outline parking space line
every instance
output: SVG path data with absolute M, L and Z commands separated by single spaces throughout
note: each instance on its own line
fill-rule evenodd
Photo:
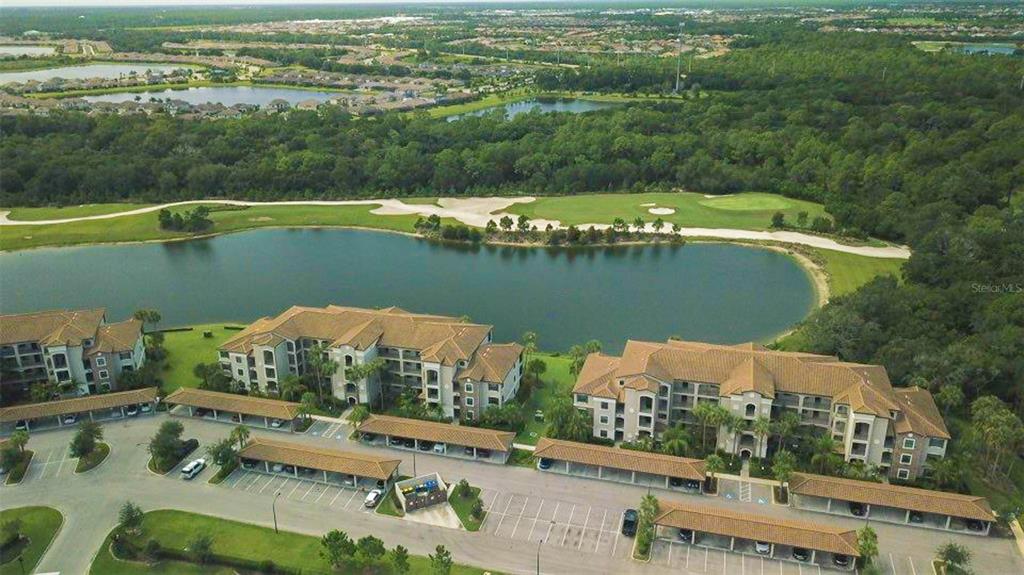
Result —
M 601 523 L 596 540 L 594 551 L 596 553 L 600 546 L 601 541 L 601 537 L 604 533 L 605 525 L 607 519 L 608 509 L 604 509 L 604 514 L 602 518 Z
M 588 508 L 587 515 L 585 522 L 582 529 L 580 538 L 576 549 L 581 549 L 583 539 L 587 529 L 592 508 L 592 506 Z
M 723 549 L 723 567 L 722 571 L 723 575 L 727 574 L 727 563 L 728 561 L 726 552 Z
M 319 496 L 314 500 L 314 503 L 317 503 L 323 496 L 323 495 L 327 493 L 331 486 L 325 486 L 325 487 L 321 492 Z
M 893 575 L 897 575 L 897 572 L 894 560 L 892 553 L 889 553 L 890 564 L 891 566 Z
M 666 565 L 671 566 L 671 562 L 672 552 L 674 545 L 672 542 L 669 542 L 669 546 L 668 559 Z
M 515 497 L 512 493 L 509 497 L 508 502 L 503 512 L 501 512 L 501 517 L 497 526 L 495 530 L 495 535 L 499 531 L 502 524 L 506 516 L 508 510 L 511 504 Z
M 510 535 L 510 539 L 513 539 L 527 507 L 529 501 L 529 497 L 527 497 L 525 502 L 517 519 L 515 525 L 511 534 Z
M 563 537 L 561 542 L 561 546 L 564 546 L 570 526 L 572 525 L 572 520 L 574 516 L 576 506 L 574 503 L 569 520 L 566 524 L 566 528 L 563 534 Z
M 249 472 L 245 470 L 241 470 L 241 472 L 228 487 L 234 489 L 243 478 L 247 476 Z
M 908 559 L 911 569 L 913 575 L 917 575 L 916 570 L 912 557 L 908 556 Z
M 290 499 L 292 495 L 297 490 L 300 485 L 302 485 L 302 481 L 298 480 L 296 480 L 296 484 L 294 488 L 292 490 L 287 497 L 288 498 Z
M 265 484 L 260 488 L 259 493 L 262 494 L 269 485 L 274 482 L 275 478 L 276 477 L 270 476 Z
M 542 498 L 540 505 L 536 514 L 533 520 L 531 528 L 527 538 L 528 541 L 532 541 L 533 533 L 540 515 L 543 509 L 545 502 Z
M 310 486 L 306 493 L 302 496 L 301 501 L 305 501 L 308 496 L 317 485 L 316 483 L 311 481 Z
M 551 532 L 555 524 L 556 524 L 555 517 L 557 517 L 557 513 L 561 503 L 556 501 L 556 507 L 554 513 L 550 522 L 549 527 L 544 540 L 547 541 L 550 539 Z
M 337 494 L 332 499 L 328 505 L 329 507 L 333 506 L 335 502 L 345 490 L 344 488 L 339 488 L 339 490 Z
M 257 485 L 262 476 L 256 473 L 253 473 L 253 478 L 251 482 L 245 487 L 244 491 L 250 491 L 253 487 Z
M 344 506 L 345 510 L 346 508 L 347 510 L 348 506 L 358 493 L 359 493 L 358 490 L 353 490 L 353 493 L 351 497 L 346 502 Z
M 709 553 L 708 548 L 705 547 L 704 550 L 705 550 L 705 554 L 704 571 L 707 572 L 708 561 Z M 781 567 L 780 569 L 780 574 L 781 572 Z
M 58 468 L 55 474 L 56 475 L 60 475 L 63 469 L 63 464 L 71 458 L 66 457 L 63 457 L 59 463 Z
M 689 564 L 690 552 L 692 545 L 686 545 L 686 552 L 685 567 L 688 571 L 689 567 Z M 691 539 L 693 539 L 692 536 Z

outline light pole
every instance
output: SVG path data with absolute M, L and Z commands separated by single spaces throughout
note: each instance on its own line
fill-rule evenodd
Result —
M 540 560 L 541 546 L 543 542 L 543 539 L 539 539 L 538 542 L 536 561 L 536 575 L 540 575 Z
M 416 470 L 416 451 L 413 451 L 412 455 L 413 465 L 413 477 L 417 477 L 418 476 Z M 418 448 L 418 445 L 415 447 Z
M 274 525 L 275 533 L 279 533 L 276 512 L 276 502 L 281 493 L 280 491 L 276 493 L 274 498 L 272 502 L 272 509 Z

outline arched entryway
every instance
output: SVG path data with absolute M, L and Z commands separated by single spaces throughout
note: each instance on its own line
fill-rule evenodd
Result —
M 749 449 L 745 449 L 745 448 L 740 450 L 739 455 L 742 461 L 743 460 L 747 460 L 751 458 L 752 457 L 752 453 Z
M 357 399 L 354 397 L 349 397 L 348 400 L 348 404 L 351 406 L 355 406 L 357 403 Z

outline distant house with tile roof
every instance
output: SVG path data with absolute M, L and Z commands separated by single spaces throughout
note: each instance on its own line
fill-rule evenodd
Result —
M 24 392 L 33 383 L 49 380 L 61 384 L 77 383 L 77 394 L 82 395 L 117 389 L 117 380 L 122 373 L 139 369 L 145 361 L 145 356 L 141 321 L 132 319 L 116 323 L 106 323 L 104 308 L 77 311 L 57 310 L 19 314 L 0 315 L 0 358 L 3 370 L 0 382 L 4 387 L 19 386 Z
M 339 369 L 331 377 L 332 394 L 350 404 L 383 402 L 409 388 L 416 390 L 427 404 L 437 405 L 445 416 L 455 419 L 476 419 L 487 407 L 503 405 L 515 397 L 523 371 L 523 348 L 517 344 L 496 344 L 492 342 L 492 326 L 470 323 L 451 317 L 413 313 L 394 307 L 377 310 L 330 305 L 323 308 L 294 306 L 276 317 L 259 319 L 220 347 L 220 364 L 239 387 L 276 394 L 281 379 L 290 374 L 302 375 L 309 370 L 308 355 L 315 344 L 326 344 L 329 357 L 338 363 Z M 382 376 L 349 382 L 346 368 L 370 362 L 377 358 L 383 359 L 386 366 Z
M 731 430 L 723 426 L 717 433 L 718 448 L 745 457 L 766 457 L 769 442 L 755 435 L 751 422 L 762 416 L 776 421 L 786 412 L 797 414 L 803 424 L 831 435 L 840 445 L 844 459 L 876 466 L 895 479 L 912 479 L 923 473 L 926 460 L 944 457 L 950 436 L 929 391 L 917 388 L 894 389 L 883 366 L 843 362 L 834 357 L 806 353 L 773 351 L 754 343 L 732 346 L 672 340 L 664 343 L 629 341 L 621 357 L 594 353 L 587 358 L 574 387 L 574 405 L 593 414 L 593 436 L 620 441 L 632 441 L 657 434 L 678 422 L 693 423 L 692 408 L 703 401 L 722 405 L 746 424 Z

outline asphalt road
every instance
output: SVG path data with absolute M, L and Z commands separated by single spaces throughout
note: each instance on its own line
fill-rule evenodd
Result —
M 677 544 L 659 543 L 649 564 L 630 560 L 631 540 L 617 534 L 622 509 L 638 506 L 644 488 L 544 473 L 532 469 L 458 460 L 422 453 L 415 456 L 418 473 L 437 471 L 449 482 L 465 478 L 482 489 L 489 515 L 478 533 L 425 525 L 367 512 L 362 505 L 363 493 L 301 481 L 238 471 L 217 487 L 206 482 L 216 470 L 207 468 L 193 481 L 180 480 L 176 470 L 162 477 L 147 470 L 146 443 L 166 414 L 104 424 L 106 442 L 111 445 L 111 455 L 100 467 L 81 475 L 74 474 L 74 462 L 65 455 L 72 429 L 34 433 L 28 447 L 37 452 L 22 485 L 0 487 L 0 509 L 45 504 L 62 511 L 66 522 L 36 572 L 86 573 L 104 538 L 115 525 L 118 508 L 130 499 L 146 510 L 174 508 L 272 527 L 271 503 L 276 492 L 282 492 L 276 508 L 281 529 L 319 536 L 331 529 L 340 528 L 356 538 L 372 533 L 391 547 L 399 543 L 417 554 L 430 554 L 438 543 L 447 546 L 457 561 L 512 574 L 535 573 L 538 549 L 543 574 L 619 573 L 757 574 L 804 575 L 819 573 L 818 568 Z M 872 522 L 879 535 L 882 572 L 894 575 L 929 575 L 936 546 L 950 539 L 964 544 L 973 551 L 972 563 L 977 574 L 1024 574 L 1024 562 L 1010 539 L 953 534 Z M 739 498 L 690 496 L 653 490 L 662 500 L 676 499 L 857 528 L 863 521 L 807 512 Z M 349 441 L 347 426 L 317 425 L 317 437 L 254 429 L 251 434 L 306 442 L 402 458 L 401 474 L 413 474 L 411 452 L 373 448 Z M 230 433 L 231 425 L 183 417 L 185 436 L 198 438 L 203 446 Z

